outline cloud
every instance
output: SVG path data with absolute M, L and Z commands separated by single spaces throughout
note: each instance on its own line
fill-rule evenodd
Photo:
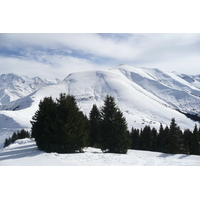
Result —
M 31 77 L 36 76 L 46 77 L 45 76 L 46 73 L 48 76 L 49 66 L 47 65 L 39 62 L 27 60 L 17 58 L 1 57 L 0 55 L 0 67 L 1 73 L 10 73 L 23 74 Z
M 117 59 L 127 59 L 129 60 L 137 58 L 137 56 L 141 56 L 152 51 L 157 53 L 168 54 L 170 53 L 169 49 L 170 50 L 178 52 L 184 51 L 186 47 L 191 46 L 197 46 L 200 42 L 200 34 L 136 34 L 83 34 L 79 33 L 75 34 L 49 34 L 7 34 L 3 36 L 7 44 L 11 43 L 14 46 L 25 46 L 29 45 L 34 46 L 39 46 L 45 48 L 61 48 L 63 49 L 68 48 L 74 50 L 81 51 L 86 54 L 92 54 L 98 56 L 107 57 Z
M 64 56 L 56 55 L 52 56 L 48 55 L 44 56 L 44 55 L 40 57 L 41 58 L 42 57 L 52 64 L 50 64 L 38 61 L 31 59 L 25 59 L 9 57 L 1 57 L 0 55 L 0 67 L 1 73 L 15 73 L 21 75 L 26 75 L 30 77 L 38 76 L 42 78 L 60 78 L 61 80 L 68 76 L 69 74 L 70 73 L 82 71 L 94 70 L 99 69 L 104 69 L 105 65 L 100 65 L 92 63 L 91 62 L 87 60 L 69 56 Z
M 114 39 L 111 37 L 103 37 L 98 34 L 82 34 L 78 33 L 76 34 L 8 34 L 4 35 L 4 40 L 9 42 L 4 42 L 4 46 L 8 47 L 12 44 L 14 48 L 21 46 L 22 49 L 25 46 L 31 46 L 43 48 L 67 48 L 71 50 L 80 51 L 84 54 L 89 54 L 102 57 L 106 57 L 118 59 L 130 59 L 134 53 L 133 48 L 126 42 L 119 40 Z
M 200 34 L 126 34 L 79 34 L 81 33 L 73 34 L 49 34 L 0 34 L 0 44 L 1 66 L 9 66 L 8 69 L 15 70 L 17 65 L 18 69 L 27 69 L 27 73 L 32 72 L 40 72 L 39 68 L 47 70 L 43 72 L 49 76 L 56 75 L 63 77 L 64 72 L 68 73 L 76 71 L 81 71 L 95 69 L 104 69 L 114 67 L 122 63 L 133 65 L 151 67 L 157 67 L 163 70 L 168 70 L 173 68 L 176 71 L 184 72 L 186 71 L 191 72 L 192 70 L 188 70 L 189 66 L 193 71 L 193 73 L 199 73 L 198 68 L 200 64 L 199 56 L 200 54 Z
M 145 67 L 158 68 L 164 71 L 169 72 L 175 71 L 180 73 L 184 73 L 190 75 L 199 75 L 200 73 L 199 69 L 200 65 L 200 59 L 199 55 L 195 54 L 196 55 L 192 55 L 185 57 L 178 57 L 177 59 L 171 60 L 167 60 L 164 62 L 159 62 L 155 63 L 155 62 L 142 65 L 139 65 Z

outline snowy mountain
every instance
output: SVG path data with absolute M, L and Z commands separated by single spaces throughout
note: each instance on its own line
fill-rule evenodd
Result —
M 115 98 L 116 102 L 126 118 L 130 129 L 133 128 L 141 128 L 147 125 L 157 128 L 162 124 L 169 125 L 171 118 L 175 118 L 177 122 L 182 129 L 187 128 L 193 129 L 196 123 L 182 113 L 194 114 L 200 116 L 200 76 L 192 76 L 175 73 L 167 73 L 158 69 L 138 68 L 125 65 L 121 65 L 116 68 L 105 71 L 91 71 L 74 73 L 69 75 L 61 82 L 57 80 L 51 81 L 43 80 L 39 78 L 30 79 L 26 77 L 22 77 L 11 74 L 7 75 L 2 75 L 0 79 L 1 83 L 1 97 L 0 118 L 0 147 L 7 136 L 10 136 L 14 130 L 25 128 L 29 129 L 31 127 L 30 120 L 38 108 L 39 101 L 47 96 L 58 97 L 61 91 L 75 96 L 79 106 L 84 113 L 88 115 L 94 103 L 99 107 L 103 105 L 103 101 L 107 93 Z
M 9 73 L 11 74 L 4 74 L 0 75 L 0 105 L 5 105 L 12 101 L 13 101 L 28 95 L 44 87 L 51 85 L 57 84 L 60 82 L 59 79 L 49 80 L 46 79 L 42 80 L 42 79 L 38 77 L 30 78 L 26 76 L 19 76 L 15 74 Z

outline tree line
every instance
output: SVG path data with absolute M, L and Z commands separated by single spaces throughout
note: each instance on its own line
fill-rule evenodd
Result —
M 142 129 L 141 130 L 132 128 L 132 129 L 129 136 L 132 142 L 131 145 L 131 149 L 142 150 L 154 151 L 173 154 L 187 154 L 200 155 L 200 128 L 198 128 L 196 124 L 193 130 L 185 129 L 183 132 L 178 125 L 175 120 L 175 118 L 172 118 L 171 120 L 170 127 L 166 126 L 165 129 L 161 123 L 158 131 L 154 128 L 149 127 L 151 126 L 146 126 Z
M 104 101 L 104 104 L 99 111 L 96 105 L 94 105 L 89 115 L 89 119 L 83 113 L 78 106 L 74 96 L 61 93 L 59 97 L 55 100 L 50 97 L 45 97 L 39 104 L 39 108 L 33 117 L 31 122 L 32 126 L 31 131 L 31 136 L 34 138 L 39 149 L 48 152 L 66 153 L 83 152 L 83 148 L 88 147 L 88 146 L 101 148 L 102 152 L 122 153 L 126 153 L 131 144 L 128 133 L 129 134 L 126 121 L 121 111 L 117 106 L 113 97 L 107 95 Z
M 21 130 L 13 133 L 11 137 L 5 139 L 4 146 L 4 148 L 15 142 L 16 140 L 26 138 L 30 138 L 30 133 L 27 131 L 23 129 Z
M 38 109 L 32 119 L 31 137 L 35 138 L 36 144 L 40 150 L 47 152 L 67 153 L 82 152 L 84 147 L 93 147 L 100 148 L 103 152 L 118 153 L 127 153 L 128 149 L 144 150 L 175 154 L 179 153 L 200 155 L 200 129 L 195 125 L 194 130 L 190 131 L 189 129 L 182 131 L 173 117 L 169 126 L 164 127 L 161 123 L 159 130 L 146 126 L 142 129 L 136 129 L 132 128 L 129 132 L 126 120 L 122 112 L 117 105 L 114 98 L 108 95 L 105 97 L 103 107 L 98 108 L 94 103 L 88 117 L 81 111 L 77 104 L 75 97 L 72 95 L 66 95 L 65 93 L 61 93 L 59 97 L 55 100 L 51 97 L 46 97 L 40 101 Z M 16 138 L 16 134 L 7 140 L 14 141 L 12 138 Z M 4 141 L 7 145 L 9 142 Z

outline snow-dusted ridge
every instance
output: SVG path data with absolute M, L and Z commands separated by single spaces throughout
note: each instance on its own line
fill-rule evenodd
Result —
M 171 118 L 174 117 L 182 129 L 187 128 L 193 129 L 195 122 L 176 110 L 187 113 L 200 114 L 200 80 L 199 76 L 182 75 L 177 73 L 167 73 L 158 69 L 138 68 L 125 65 L 120 65 L 119 67 L 105 71 L 92 71 L 73 73 L 69 75 L 61 82 L 56 80 L 48 82 L 39 78 L 27 79 L 23 76 L 21 78 L 12 74 L 5 76 L 0 76 L 1 90 L 4 91 L 4 97 L 2 92 L 0 95 L 4 101 L 1 101 L 0 112 L 0 146 L 6 137 L 13 132 L 14 129 L 27 128 L 31 127 L 30 121 L 38 107 L 40 100 L 47 96 L 51 96 L 56 99 L 61 92 L 74 95 L 77 100 L 79 106 L 84 113 L 88 115 L 94 103 L 99 107 L 103 105 L 104 98 L 108 94 L 114 97 L 119 107 L 123 112 L 127 120 L 130 129 L 131 127 L 140 128 L 149 125 L 158 128 L 160 124 L 169 125 Z M 10 92 L 5 93 L 6 89 Z M 7 132 L 4 130 L 11 130 Z
M 9 103 L 10 102 L 26 96 L 42 88 L 50 85 L 59 84 L 60 82 L 60 80 L 59 79 L 55 79 L 51 80 L 45 79 L 44 80 L 38 77 L 30 78 L 26 76 L 21 76 L 11 73 L 7 74 L 4 74 L 0 75 L 0 105 L 4 105 Z

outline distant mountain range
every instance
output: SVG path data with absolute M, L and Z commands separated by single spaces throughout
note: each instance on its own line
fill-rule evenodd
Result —
M 30 120 L 38 108 L 39 101 L 47 96 L 58 97 L 61 91 L 75 96 L 79 106 L 84 113 L 88 115 L 94 103 L 99 107 L 103 105 L 104 98 L 108 94 L 114 97 L 119 107 L 123 112 L 127 120 L 129 127 L 141 128 L 148 125 L 158 128 L 160 124 L 169 125 L 171 118 L 174 117 L 181 128 L 193 128 L 195 123 L 192 119 L 199 120 L 200 114 L 200 75 L 194 76 L 174 72 L 170 73 L 164 72 L 158 69 L 146 68 L 138 68 L 125 65 L 121 65 L 115 68 L 105 71 L 91 71 L 74 73 L 69 75 L 62 81 L 58 79 L 51 80 L 43 79 L 38 77 L 30 78 L 26 76 L 19 76 L 15 74 L 6 74 L 0 75 L 0 140 L 8 136 L 7 131 L 23 128 L 31 128 Z
M 44 80 L 38 77 L 30 78 L 26 76 L 19 76 L 15 74 L 11 73 L 9 74 L 4 74 L 0 75 L 0 105 L 4 105 L 9 103 L 10 102 L 18 99 L 28 95 L 44 87 L 60 83 L 60 80 L 58 79 L 50 80 L 44 79 Z

